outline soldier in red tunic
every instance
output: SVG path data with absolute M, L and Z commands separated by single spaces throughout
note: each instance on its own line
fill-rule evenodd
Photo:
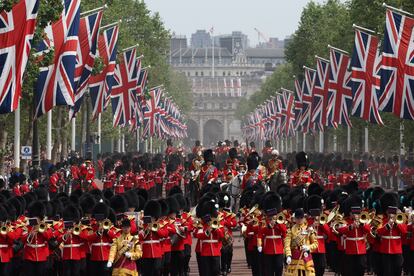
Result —
M 202 151 L 202 146 L 200 141 L 198 140 L 196 140 L 195 143 L 195 145 L 192 149 L 192 153 L 195 155 L 197 155 L 199 151 Z
M 247 159 L 247 164 L 248 170 L 244 176 L 242 181 L 241 188 L 243 190 L 247 188 L 252 187 L 260 183 L 263 179 L 261 172 L 258 168 L 259 166 L 259 161 L 260 163 L 259 156 L 255 153 L 251 153 Z
M 292 187 L 301 186 L 299 185 L 304 185 L 308 186 L 313 181 L 312 178 L 312 173 L 310 169 L 308 169 L 309 163 L 308 157 L 306 153 L 304 152 L 300 152 L 296 154 L 297 169 L 291 176 L 290 183 Z
M 265 141 L 265 145 L 262 150 L 262 158 L 264 163 L 268 163 L 267 162 L 271 157 L 271 153 L 273 149 L 272 145 L 270 140 L 266 140 L 268 141 Z
M 218 178 L 218 170 L 214 165 L 215 157 L 213 151 L 210 149 L 206 149 L 203 154 L 204 160 L 204 164 L 201 168 L 200 175 L 200 186 L 204 186 L 213 182 Z

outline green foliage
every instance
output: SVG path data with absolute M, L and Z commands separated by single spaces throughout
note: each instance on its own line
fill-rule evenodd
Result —
M 4 0 L 0 2 L 0 11 L 1 11 L 5 10 L 3 11 L 9 12 L 16 3 L 18 3 L 18 0 Z

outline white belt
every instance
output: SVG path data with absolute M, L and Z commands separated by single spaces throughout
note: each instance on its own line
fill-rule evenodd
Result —
M 317 239 L 325 239 L 325 237 L 323 236 L 317 236 Z
M 353 241 L 357 241 L 366 239 L 363 237 L 356 237 L 354 238 L 346 238 L 346 240 Z
M 0 244 L 0 248 L 6 248 L 10 246 L 6 244 Z
M 84 244 L 82 243 L 80 244 L 68 244 L 62 246 L 65 248 L 75 248 L 80 247 Z
M 266 236 L 265 239 L 279 239 L 283 238 L 279 235 L 275 235 L 271 236 Z
M 111 243 L 92 243 L 91 246 L 111 246 Z
M 254 235 L 256 233 L 252 232 L 248 232 L 248 235 Z
M 146 241 L 141 242 L 144 244 L 151 244 L 160 243 L 160 241 L 158 240 L 148 240 Z
M 402 237 L 398 236 L 381 236 L 381 238 L 386 239 L 399 239 Z
M 45 244 L 31 244 L 29 243 L 26 245 L 32 248 L 39 248 L 44 247 L 47 245 Z
M 216 243 L 219 241 L 217 240 L 202 240 L 203 243 Z

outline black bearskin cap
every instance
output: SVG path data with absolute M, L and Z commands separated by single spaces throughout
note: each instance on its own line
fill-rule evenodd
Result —
M 37 217 L 41 219 L 45 216 L 46 209 L 42 202 L 38 201 L 33 201 L 28 207 L 28 217 Z
M 386 213 L 387 209 L 390 207 L 397 207 L 398 205 L 398 196 L 396 193 L 392 192 L 386 192 L 381 196 L 379 200 L 381 208 L 382 213 Z
M 263 210 L 266 212 L 270 210 L 276 210 L 276 212 L 280 212 L 280 211 L 282 207 L 282 201 L 280 196 L 274 192 L 270 191 L 264 195 L 263 202 Z
M 311 183 L 308 187 L 308 193 L 309 197 L 311 195 L 318 195 L 320 196 L 324 190 L 321 186 L 320 184 L 313 182 L 315 183 Z
M 307 168 L 309 164 L 308 161 L 308 157 L 306 153 L 302 151 L 302 152 L 297 153 L 296 156 L 297 167 L 299 168 L 301 167 L 305 167 Z
M 179 187 L 181 186 L 175 186 L 171 188 L 168 194 L 168 196 L 173 196 L 171 195 L 179 194 L 183 195 L 183 192 L 181 188 Z
M 174 194 L 173 197 L 175 198 L 179 205 L 179 209 L 183 210 L 186 209 L 186 201 L 183 195 L 181 194 Z
M 80 214 L 79 209 L 72 205 L 69 205 L 63 210 L 62 217 L 64 221 L 79 221 L 80 219 Z
M 122 196 L 120 195 L 116 195 L 110 199 L 110 205 L 116 213 L 123 213 L 127 211 L 128 203 L 126 199 Z
M 161 207 L 161 217 L 164 217 L 168 216 L 169 212 L 169 207 L 165 199 L 159 199 L 158 201 Z
M 178 214 L 180 209 L 179 203 L 175 197 L 171 196 L 171 197 L 166 198 L 166 201 L 169 206 L 169 214 L 175 213 Z
M 105 218 L 108 218 L 110 213 L 110 209 L 105 203 L 101 202 L 98 202 L 93 209 L 93 216 L 100 215 L 101 215 Z
M 125 197 L 127 201 L 128 205 L 128 208 L 135 208 L 135 210 L 139 209 L 139 198 L 137 194 L 132 190 L 130 190 L 125 193 Z
M 228 153 L 230 158 L 237 158 L 238 152 L 237 154 L 237 149 L 235 148 L 231 148 Z
M 317 195 L 312 195 L 308 197 L 306 201 L 306 208 L 307 212 L 312 209 L 317 209 L 322 210 L 323 200 L 321 196 Z
M 218 193 L 218 200 L 219 208 L 229 208 L 231 203 L 230 196 L 225 192 L 222 192 Z
M 95 199 L 92 195 L 88 194 L 86 194 L 82 196 L 80 200 L 80 205 L 84 214 L 92 214 L 93 210 L 94 207 L 96 203 Z
M 155 200 L 148 200 L 150 201 L 146 202 L 144 209 L 144 216 L 149 216 L 156 219 L 160 218 L 161 214 L 161 207 L 160 203 Z
M 203 157 L 205 162 L 214 162 L 215 160 L 214 154 L 212 150 L 210 149 L 208 149 L 203 152 Z
M 259 161 L 256 156 L 251 154 L 247 159 L 247 164 L 248 170 L 255 170 L 257 169 L 259 165 Z

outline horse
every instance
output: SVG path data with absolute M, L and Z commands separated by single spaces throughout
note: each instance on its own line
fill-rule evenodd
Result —
M 277 189 L 280 185 L 289 183 L 288 182 L 288 179 L 286 171 L 282 169 L 272 174 L 267 182 L 267 184 L 271 191 L 277 192 Z

